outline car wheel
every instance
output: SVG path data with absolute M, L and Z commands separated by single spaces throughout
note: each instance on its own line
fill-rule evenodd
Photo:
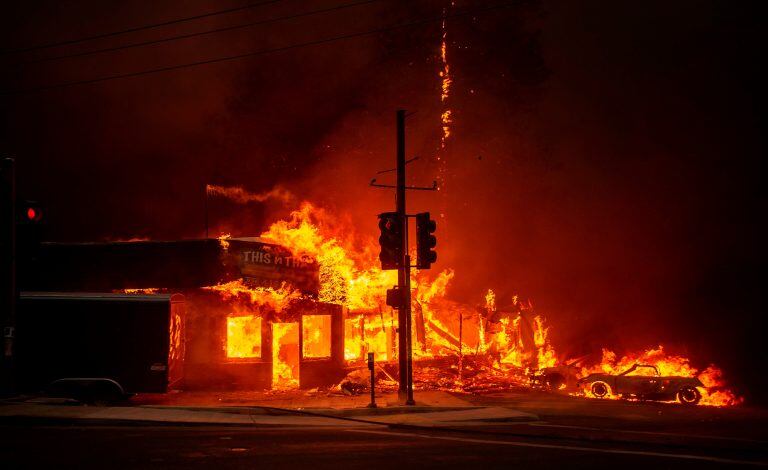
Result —
M 610 391 L 610 387 L 606 382 L 600 381 L 596 381 L 591 384 L 591 392 L 594 396 L 598 398 L 602 398 L 606 396 Z
M 678 391 L 677 396 L 679 402 L 683 404 L 690 405 L 694 405 L 698 403 L 701 399 L 701 394 L 697 388 L 689 385 L 683 387 Z

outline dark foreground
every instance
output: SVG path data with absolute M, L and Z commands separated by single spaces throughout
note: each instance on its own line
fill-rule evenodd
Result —
M 598 402 L 561 397 L 496 395 L 473 398 L 474 403 L 513 407 L 537 413 L 541 419 L 535 422 L 491 423 L 486 426 L 453 426 L 449 429 L 430 429 L 414 427 L 360 426 L 354 422 L 334 427 L 299 426 L 273 427 L 198 425 L 193 426 L 102 423 L 85 425 L 81 422 L 17 419 L 0 421 L 0 451 L 4 468 L 296 468 L 316 469 L 377 468 L 385 469 L 422 468 L 726 468 L 737 466 L 768 465 L 768 429 L 764 412 L 746 409 L 718 410 L 656 404 Z

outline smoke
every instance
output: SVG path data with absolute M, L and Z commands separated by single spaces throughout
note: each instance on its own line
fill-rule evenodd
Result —
M 246 190 L 239 186 L 227 187 L 209 184 L 205 186 L 208 195 L 221 196 L 239 204 L 244 204 L 258 202 L 277 201 L 289 206 L 293 204 L 297 201 L 296 196 L 285 188 L 279 185 L 268 191 L 260 193 L 253 193 Z
M 715 362 L 757 390 L 768 383 L 749 370 L 759 359 L 750 350 L 763 351 L 760 322 L 764 322 L 766 249 L 765 142 L 755 97 L 765 81 L 755 59 L 762 30 L 750 3 L 649 1 L 640 9 L 618 2 L 541 2 L 446 23 L 451 77 L 451 135 L 444 152 L 445 180 L 441 192 L 410 192 L 409 212 L 429 211 L 446 215 L 438 220 L 438 269 L 455 269 L 448 295 L 458 301 L 479 304 L 490 287 L 501 309 L 518 293 L 548 319 L 557 349 L 573 356 L 609 347 L 619 352 L 662 343 L 689 349 L 675 352 Z M 407 157 L 421 157 L 409 166 L 409 185 L 430 185 L 441 168 L 435 158 L 441 140 L 441 24 L 242 61 L 3 100 L 3 154 L 18 157 L 20 195 L 47 204 L 49 239 L 74 240 L 198 237 L 204 232 L 206 196 L 216 196 L 210 209 L 211 225 L 234 235 L 258 235 L 305 200 L 350 219 L 348 226 L 364 237 L 376 238 L 376 214 L 394 208 L 394 193 L 367 185 L 374 173 L 395 166 L 395 108 L 407 108 Z M 3 75 L 9 88 L 148 68 L 259 49 L 439 14 L 447 1 L 376 3 L 355 11 L 354 22 L 346 15 L 331 15 L 273 27 L 112 55 L 42 65 Z M 173 1 L 149 11 L 141 4 L 123 6 L 118 15 L 104 2 L 86 1 L 44 15 L 32 2 L 17 2 L 4 18 L 7 43 L 20 46 L 59 40 L 180 16 Z M 256 18 L 291 13 L 290 1 L 250 13 Z M 184 5 L 199 12 L 216 9 L 215 4 L 201 0 Z M 219 18 L 214 26 L 226 26 L 231 19 Z

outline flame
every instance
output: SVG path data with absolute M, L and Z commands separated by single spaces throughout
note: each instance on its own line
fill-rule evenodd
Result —
M 302 355 L 306 358 L 327 358 L 331 357 L 331 319 L 330 315 L 304 315 L 302 318 Z
M 261 237 L 288 248 L 296 256 L 309 256 L 316 259 L 319 265 L 321 286 L 319 296 L 319 301 L 342 304 L 352 310 L 375 309 L 383 305 L 386 290 L 397 283 L 396 271 L 382 271 L 375 260 L 374 254 L 377 249 L 371 239 L 367 248 L 360 251 L 355 249 L 352 238 L 341 241 L 340 235 L 346 227 L 337 226 L 328 213 L 308 202 L 304 202 L 299 209 L 291 213 L 289 219 L 275 222 Z
M 534 341 L 537 352 L 537 363 L 538 369 L 542 369 L 546 367 L 552 367 L 556 365 L 557 361 L 554 350 L 548 340 L 548 328 L 544 328 L 544 321 L 539 315 L 534 318 Z
M 226 354 L 228 358 L 261 358 L 261 335 L 262 319 L 254 315 L 242 315 L 240 316 L 231 316 L 227 317 L 227 331 Z
M 487 310 L 492 311 L 496 311 L 496 296 L 493 290 L 489 289 L 485 296 L 486 308 Z
M 272 328 L 273 340 L 272 355 L 273 362 L 272 383 L 273 389 L 283 390 L 290 389 L 295 389 L 299 387 L 298 330 L 298 323 L 273 323 Z
M 496 292 L 488 289 L 480 306 L 474 307 L 450 301 L 446 296 L 456 272 L 448 268 L 435 276 L 426 271 L 411 272 L 414 372 L 420 387 L 460 391 L 489 390 L 495 387 L 525 386 L 531 372 L 558 365 L 557 355 L 549 336 L 551 327 L 541 315 L 535 314 L 531 302 L 522 302 L 515 296 L 510 307 L 499 308 Z M 339 304 L 345 307 L 344 330 L 344 358 L 358 365 L 370 351 L 378 361 L 393 361 L 397 359 L 397 313 L 385 304 L 386 290 L 397 284 L 396 271 L 381 271 L 377 257 L 378 245 L 373 239 L 355 239 L 354 228 L 346 219 L 337 217 L 309 202 L 304 202 L 285 219 L 274 222 L 260 237 L 289 249 L 295 256 L 316 258 L 320 271 L 319 301 Z M 224 300 L 246 305 L 228 318 L 227 356 L 234 359 L 260 356 L 260 335 L 254 326 L 247 326 L 251 318 L 271 315 L 273 338 L 273 388 L 296 388 L 299 382 L 298 357 L 321 358 L 330 356 L 330 316 L 304 314 L 302 327 L 303 347 L 298 351 L 299 323 L 281 323 L 290 317 L 280 317 L 295 302 L 305 298 L 302 294 L 285 284 L 278 289 L 249 286 L 243 279 L 205 288 L 218 293 Z M 662 375 L 697 377 L 703 382 L 701 405 L 725 406 L 741 403 L 741 399 L 726 388 L 721 369 L 711 366 L 699 372 L 686 357 L 670 355 L 661 346 L 619 358 L 606 348 L 599 364 L 581 370 L 582 375 L 597 371 L 617 374 L 637 363 L 656 365 Z M 419 360 L 443 358 L 457 361 L 448 368 L 437 368 L 420 365 Z
M 302 294 L 298 291 L 290 288 L 283 284 L 279 289 L 275 289 L 267 287 L 252 287 L 248 285 L 241 279 L 213 286 L 205 287 L 202 289 L 216 291 L 225 300 L 242 300 L 248 302 L 253 306 L 257 308 L 268 308 L 276 312 L 281 312 L 294 301 L 303 298 Z
M 225 253 L 228 252 L 230 244 L 229 239 L 231 238 L 231 234 L 227 233 L 228 234 L 223 234 L 218 237 L 219 242 L 222 249 Z
M 136 288 L 134 289 L 124 289 L 119 292 L 121 292 L 127 294 L 155 294 L 159 292 L 161 290 L 158 288 Z
M 614 352 L 603 348 L 601 362 L 595 366 L 582 368 L 582 375 L 597 372 L 601 372 L 615 375 L 625 371 L 635 364 L 651 365 L 656 367 L 660 376 L 697 377 L 705 387 L 699 387 L 702 397 L 699 405 L 720 406 L 726 406 L 739 404 L 743 402 L 743 398 L 737 396 L 731 391 L 725 388 L 722 371 L 713 365 L 700 372 L 690 364 L 690 360 L 686 357 L 667 354 L 662 345 L 655 348 L 648 349 L 639 353 L 632 353 L 618 358 Z M 652 370 L 637 369 L 637 375 L 654 374 Z M 587 391 L 586 395 L 590 396 L 592 392 Z M 619 398 L 613 395 L 608 398 Z

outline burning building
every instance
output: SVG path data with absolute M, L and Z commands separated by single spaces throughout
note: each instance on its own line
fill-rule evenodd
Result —
M 92 292 L 130 294 L 148 298 L 173 294 L 176 304 L 184 300 L 183 328 L 168 322 L 161 328 L 182 342 L 172 353 L 183 357 L 183 378 L 174 385 L 186 389 L 251 389 L 332 388 L 353 370 L 361 368 L 367 353 L 373 353 L 379 366 L 381 386 L 394 386 L 398 355 L 398 317 L 386 303 L 386 290 L 396 283 L 396 273 L 379 268 L 376 243 L 355 241 L 351 231 L 340 228 L 331 215 L 307 202 L 285 219 L 273 223 L 260 237 L 207 239 L 163 242 L 147 241 L 71 244 L 44 243 L 25 266 L 20 279 L 25 291 Z M 411 274 L 414 378 L 416 388 L 470 392 L 539 386 L 574 394 L 590 393 L 575 388 L 576 378 L 595 372 L 619 373 L 638 363 L 649 364 L 664 374 L 698 378 L 703 383 L 701 404 L 724 405 L 739 403 L 739 399 L 725 387 L 720 370 L 713 366 L 699 372 L 686 357 L 669 355 L 660 347 L 620 358 L 608 351 L 590 364 L 558 355 L 548 336 L 549 328 L 530 302 L 514 297 L 508 305 L 498 305 L 495 293 L 489 289 L 483 301 L 473 306 L 455 302 L 445 296 L 455 271 L 447 269 L 433 277 L 423 270 Z

